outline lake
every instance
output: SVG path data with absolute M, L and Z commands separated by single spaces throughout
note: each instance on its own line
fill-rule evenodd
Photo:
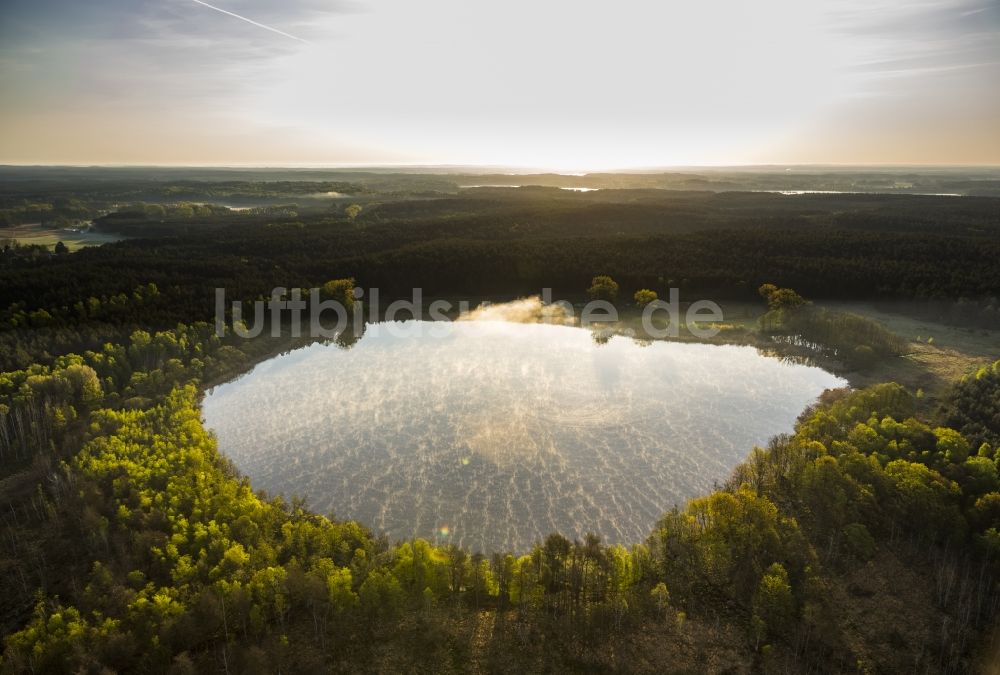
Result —
M 208 392 L 203 407 L 205 422 L 217 435 L 221 449 L 259 490 L 306 497 L 311 508 L 344 519 L 356 519 L 395 540 L 419 536 L 441 543 L 451 542 L 479 551 L 524 550 L 555 530 L 571 538 L 594 532 L 611 542 L 632 543 L 644 540 L 661 513 L 721 483 L 754 446 L 791 429 L 797 416 L 826 389 L 844 386 L 845 381 L 821 369 L 764 356 L 752 347 L 641 341 L 616 336 L 601 344 L 589 330 L 561 325 L 476 321 L 372 324 L 351 349 L 321 342 L 272 358 L 243 376 Z

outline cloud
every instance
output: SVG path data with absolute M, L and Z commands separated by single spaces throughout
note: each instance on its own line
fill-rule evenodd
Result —
M 94 69 L 127 70 L 134 68 L 149 71 L 153 65 L 169 76 L 171 69 L 197 64 L 209 70 L 228 63 L 270 59 L 284 55 L 304 46 L 288 39 L 307 41 L 324 38 L 329 18 L 361 11 L 359 6 L 347 0 L 286 0 L 280 3 L 261 0 L 216 0 L 210 4 L 196 0 L 94 0 L 86 2 L 59 0 L 4 0 L 0 10 L 0 58 L 28 64 L 46 65 L 45 53 L 55 50 L 70 60 L 56 65 L 64 69 L 74 68 L 81 76 Z
M 834 28 L 855 42 L 860 59 L 850 65 L 847 70 L 861 74 L 883 74 L 892 76 L 969 68 L 979 68 L 1000 65 L 1000 4 L 994 0 L 952 0 L 951 2 L 925 3 L 868 2 L 852 9 L 839 9 L 831 13 Z
M 263 29 L 300 42 L 307 43 L 307 41 L 271 26 L 266 25 L 244 16 L 220 8 L 200 0 L 191 0 L 194 2 L 205 7 L 232 17 Z
M 249 81 L 267 85 L 268 64 L 308 47 L 305 40 L 322 38 L 328 19 L 360 11 L 358 6 L 349 1 L 292 0 L 279 3 L 262 0 L 216 0 L 209 10 L 196 0 L 98 0 L 87 2 L 59 0 L 6 0 L 0 8 L 0 89 L 21 93 L 0 103 L 0 114 L 15 108 L 64 106 L 68 94 L 78 109 L 124 106 L 131 111 L 189 105 L 214 106 L 239 96 Z
M 92 39 L 104 39 L 150 37 L 150 27 L 155 26 L 157 31 L 168 24 L 175 33 L 189 35 L 209 32 L 226 39 L 240 31 L 225 31 L 236 27 L 231 21 L 219 17 L 220 21 L 204 23 L 204 12 L 189 0 L 93 0 L 85 3 L 74 0 L 4 0 L 0 13 L 0 29 L 5 37 L 24 36 L 28 38 L 81 36 Z M 220 8 L 284 30 L 302 30 L 324 17 L 361 11 L 361 6 L 349 0 L 285 0 L 281 2 L 266 0 L 219 0 L 213 4 Z
M 501 5 L 460 0 L 383 0 L 363 4 L 350 0 L 207 0 L 218 12 L 187 0 L 0 0 L 0 139 L 29 149 L 75 130 L 128 128 L 133 136 L 175 134 L 174 145 L 234 136 L 275 150 L 285 163 L 325 155 L 321 148 L 355 147 L 420 162 L 511 164 L 583 168 L 677 164 L 785 161 L 783 146 L 818 138 L 813 162 L 854 152 L 864 130 L 871 136 L 905 127 L 918 145 L 934 132 L 946 148 L 951 128 L 962 127 L 970 149 L 999 109 L 992 82 L 1000 80 L 1000 4 L 993 0 L 816 0 L 782 0 L 754 5 L 737 0 L 706 4 L 624 0 L 613 8 L 596 0 L 515 0 Z M 38 126 L 41 114 L 50 120 L 51 133 Z M 125 147 L 123 140 L 109 136 L 98 140 Z M 240 146 L 232 154 L 244 157 L 251 152 Z

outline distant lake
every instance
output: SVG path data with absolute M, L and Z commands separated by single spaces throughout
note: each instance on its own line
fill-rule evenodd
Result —
M 491 188 L 517 188 L 524 187 L 521 185 L 505 184 L 498 184 L 488 185 L 485 184 L 481 185 L 459 185 L 459 189 Z M 561 190 L 577 192 L 588 192 L 601 190 L 603 188 L 583 187 L 560 187 Z M 550 187 L 548 186 L 540 186 L 543 187 Z
M 886 190 L 882 189 L 853 191 L 849 190 L 796 189 L 795 189 L 749 189 L 745 191 L 780 194 L 789 196 L 802 195 L 882 195 L 895 194 L 913 196 L 942 196 L 957 197 L 964 196 L 960 193 L 946 192 L 911 192 L 906 189 L 892 190 Z M 462 189 L 487 188 L 519 188 L 525 186 L 512 184 L 482 184 L 480 185 L 458 185 Z M 561 190 L 577 192 L 585 192 L 598 191 L 605 188 L 583 187 L 560 187 Z M 743 191 L 735 187 L 722 190 L 722 192 L 735 191 Z M 669 188 L 648 188 L 652 189 L 671 189 Z
M 637 341 L 617 336 L 600 345 L 589 330 L 564 326 L 481 321 L 447 323 L 413 322 L 369 325 L 366 334 L 350 349 L 320 342 L 270 359 L 240 378 L 208 392 L 203 407 L 206 424 L 217 433 L 221 450 L 260 488 L 273 494 L 304 495 L 313 509 L 363 523 L 396 539 L 420 536 L 442 543 L 449 541 L 484 552 L 512 549 L 521 552 L 553 530 L 572 538 L 594 531 L 610 542 L 641 542 L 663 512 L 711 489 L 756 445 L 792 428 L 797 416 L 824 391 L 847 383 L 822 369 L 764 356 L 751 347 Z
M 894 194 L 913 196 L 939 196 L 958 197 L 963 196 L 959 193 L 943 193 L 909 192 L 904 190 L 892 191 L 869 190 L 861 191 L 819 190 L 810 190 L 806 189 L 792 190 L 787 190 L 766 189 L 762 190 L 751 190 L 751 192 L 762 192 L 794 196 L 795 195 L 882 195 Z

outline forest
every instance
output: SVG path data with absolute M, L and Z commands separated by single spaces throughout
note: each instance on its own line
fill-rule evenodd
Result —
M 1000 551 L 1000 483 L 997 478 L 1000 362 L 956 384 L 935 421 L 916 418 L 914 395 L 895 384 L 832 393 L 801 417 L 795 434 L 755 450 L 720 489 L 665 515 L 644 543 L 607 546 L 594 537 L 572 542 L 554 533 L 530 551 L 486 554 L 414 541 L 389 543 L 357 523 L 334 521 L 310 512 L 305 504 L 256 494 L 225 460 L 199 420 L 197 384 L 243 365 L 244 356 L 202 324 L 151 334 L 136 331 L 127 342 L 3 375 L 0 449 L 5 468 L 19 470 L 20 489 L 4 514 L 4 617 L 10 633 L 3 656 L 4 671 L 248 672 L 407 669 L 459 670 L 473 659 L 487 668 L 634 668 L 640 656 L 650 671 L 694 646 L 711 657 L 765 669 L 851 669 L 857 663 L 874 672 L 896 670 L 914 660 L 929 672 L 962 672 L 969 669 L 969 649 L 981 638 L 998 606 L 995 558 Z M 891 618 L 871 601 L 882 583 L 905 611 L 870 633 L 855 625 L 855 612 Z M 931 636 L 927 627 L 943 621 L 947 630 Z M 642 639 L 655 634 L 655 650 Z
M 430 193 L 450 176 L 416 174 L 412 181 L 348 174 L 319 188 L 350 197 L 289 201 L 289 192 L 313 193 L 257 177 L 210 183 L 173 175 L 87 182 L 52 174 L 4 187 L 4 207 L 54 194 L 92 204 L 94 225 L 127 234 L 124 241 L 66 254 L 9 242 L 0 256 L 0 596 L 4 638 L 0 672 L 298 673 L 325 672 L 977 672 L 994 632 L 1000 594 L 1000 362 L 980 364 L 933 401 L 894 382 L 828 392 L 800 416 L 793 431 L 749 452 L 724 483 L 662 516 L 644 540 L 622 545 L 553 533 L 526 551 L 473 551 L 416 540 L 391 541 L 361 524 L 314 512 L 300 498 L 262 494 L 223 456 L 200 418 L 203 389 L 238 376 L 264 356 L 292 346 L 293 340 L 247 341 L 214 333 L 213 289 L 247 300 L 267 295 L 274 286 L 317 288 L 336 278 L 402 295 L 416 285 L 439 297 L 510 298 L 549 287 L 575 298 L 597 274 L 613 277 L 626 297 L 670 288 L 761 303 L 760 333 L 775 344 L 792 338 L 817 345 L 853 368 L 902 357 L 906 342 L 872 321 L 812 305 L 808 299 L 920 300 L 925 312 L 987 328 L 1000 323 L 1000 198 L 902 195 L 787 195 L 630 189 L 575 193 L 549 187 Z M 207 195 L 267 195 L 248 212 L 192 203 Z
M 39 353 L 49 359 L 61 353 L 101 347 L 103 333 L 123 339 L 134 329 L 162 329 L 211 317 L 216 287 L 225 287 L 230 298 L 251 300 L 268 295 L 275 286 L 312 288 L 332 278 L 355 278 L 361 288 L 379 288 L 384 298 L 407 297 L 418 286 L 426 297 L 509 298 L 551 289 L 562 298 L 580 297 L 594 273 L 610 274 L 627 294 L 647 288 L 662 294 L 672 286 L 688 297 L 753 300 L 761 283 L 775 283 L 816 299 L 907 301 L 927 316 L 984 328 L 1000 326 L 1000 198 L 924 196 L 920 195 L 720 193 L 622 189 L 579 193 L 552 188 L 489 189 L 419 198 L 376 191 L 304 205 L 285 200 L 288 190 L 306 191 L 299 183 L 267 184 L 284 199 L 236 210 L 179 200 L 165 203 L 129 202 L 93 220 L 93 229 L 127 235 L 126 240 L 61 256 L 39 246 L 0 242 L 0 369 L 28 367 Z M 130 183 L 68 183 L 74 200 L 97 199 L 95 193 L 132 190 Z M 10 182 L 8 199 L 36 197 L 49 182 Z M 207 183 L 206 190 L 266 191 L 256 184 L 237 189 L 229 183 Z M 122 301 L 152 283 L 159 293 L 135 303 Z M 143 180 L 143 191 L 162 191 L 175 185 Z

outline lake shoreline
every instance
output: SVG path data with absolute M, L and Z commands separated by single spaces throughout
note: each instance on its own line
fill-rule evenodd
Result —
M 454 322 L 394 321 L 369 324 L 355 343 L 320 341 L 286 352 L 205 393 L 201 414 L 228 458 L 259 488 L 270 494 L 304 494 L 315 509 L 366 523 L 400 541 L 418 537 L 482 551 L 524 550 L 554 530 L 580 537 L 592 530 L 613 544 L 640 539 L 662 514 L 724 482 L 752 448 L 766 445 L 775 436 L 792 432 L 799 415 L 826 391 L 847 385 L 846 381 L 814 365 L 773 357 L 752 346 L 641 340 L 548 321 L 507 321 L 477 312 Z M 524 311 L 524 302 L 495 307 L 495 311 Z

